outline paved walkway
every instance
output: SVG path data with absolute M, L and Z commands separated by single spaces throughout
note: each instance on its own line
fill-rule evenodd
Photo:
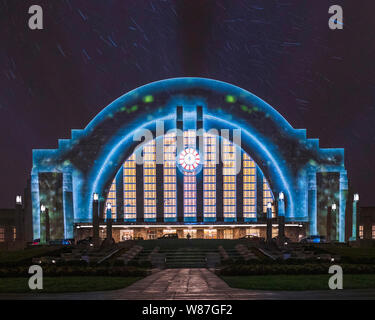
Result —
M 141 280 L 126 288 L 118 290 L 97 292 L 79 293 L 45 294 L 0 294 L 0 299 L 35 299 L 88 300 L 97 299 L 104 300 L 117 299 L 128 300 L 167 300 L 171 299 L 182 300 L 195 300 L 206 299 L 219 300 L 268 299 L 359 299 L 375 299 L 375 290 L 338 290 L 290 292 L 282 291 L 274 291 L 246 290 L 231 288 L 222 280 L 209 270 L 205 269 L 167 269 L 160 272 L 157 272 Z

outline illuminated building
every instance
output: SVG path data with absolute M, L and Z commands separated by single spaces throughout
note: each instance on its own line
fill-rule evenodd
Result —
M 33 226 L 34 238 L 43 238 L 43 219 L 40 214 L 40 204 L 50 207 L 51 238 L 73 238 L 74 226 L 89 230 L 92 219 L 93 193 L 100 194 L 99 212 L 104 221 L 106 202 L 111 204 L 115 241 L 132 237 L 155 238 L 163 234 L 177 232 L 181 238 L 188 234 L 200 238 L 236 238 L 249 234 L 264 236 L 267 205 L 272 203 L 272 215 L 277 236 L 277 202 L 274 197 L 282 191 L 285 196 L 286 235 L 295 238 L 308 234 L 327 235 L 327 208 L 333 203 L 337 204 L 334 226 L 336 240 L 345 241 L 345 215 L 348 184 L 343 149 L 320 149 L 318 139 L 307 139 L 305 129 L 295 129 L 272 107 L 251 93 L 230 84 L 204 78 L 177 78 L 152 83 L 136 89 L 119 98 L 104 109 L 82 130 L 73 130 L 71 139 L 59 141 L 58 150 L 34 150 L 31 178 L 31 195 L 33 207 Z

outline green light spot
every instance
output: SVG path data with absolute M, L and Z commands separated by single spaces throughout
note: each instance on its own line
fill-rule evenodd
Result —
M 150 103 L 154 101 L 154 97 L 152 95 L 148 95 L 144 97 L 143 96 L 143 101 L 146 103 Z
M 126 107 L 124 106 L 119 110 L 122 112 L 124 112 L 126 109 Z
M 134 112 L 138 110 L 138 106 L 136 105 L 135 105 L 131 107 L 131 112 Z
M 241 105 L 241 109 L 246 112 L 248 111 L 248 107 L 244 105 Z
M 226 98 L 226 102 L 231 103 L 235 103 L 236 101 L 236 97 L 235 97 L 231 95 L 227 95 Z

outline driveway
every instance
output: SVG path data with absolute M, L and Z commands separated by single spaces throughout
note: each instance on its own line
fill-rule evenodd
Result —
M 209 300 L 232 300 L 265 299 L 348 299 L 375 299 L 375 290 L 337 290 L 315 291 L 275 291 L 247 290 L 231 288 L 222 280 L 213 273 L 207 269 L 189 269 L 167 269 L 153 274 L 139 281 L 124 289 L 109 291 L 77 293 L 47 294 L 0 294 L 0 299 L 34 299 L 89 300 L 95 299 L 104 300 L 198 300 L 202 299 Z

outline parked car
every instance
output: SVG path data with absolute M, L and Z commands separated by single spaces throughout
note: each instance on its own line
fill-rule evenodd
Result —
M 40 239 L 36 239 L 32 241 L 27 243 L 28 248 L 29 246 L 33 246 L 40 245 Z
M 159 239 L 178 239 L 178 237 L 177 233 L 173 233 L 169 234 L 164 234 L 163 236 L 158 238 Z
M 77 245 L 89 245 L 89 246 L 93 245 L 93 239 L 92 237 L 88 237 L 84 239 L 82 239 L 77 241 Z
M 284 236 L 282 240 L 283 241 L 285 242 L 283 243 L 290 243 L 293 241 L 289 238 Z M 280 236 L 277 236 L 272 239 L 272 240 L 276 242 L 278 242 L 280 238 L 278 237 Z
M 73 239 L 56 239 L 54 240 L 50 240 L 48 244 L 51 245 L 71 245 L 75 242 L 74 241 Z
M 253 235 L 247 235 L 240 238 L 242 240 L 259 241 L 265 241 L 265 239 L 264 238 Z
M 326 240 L 325 236 L 315 235 L 312 235 L 305 237 L 300 240 L 299 242 L 302 243 L 325 243 L 326 241 Z

